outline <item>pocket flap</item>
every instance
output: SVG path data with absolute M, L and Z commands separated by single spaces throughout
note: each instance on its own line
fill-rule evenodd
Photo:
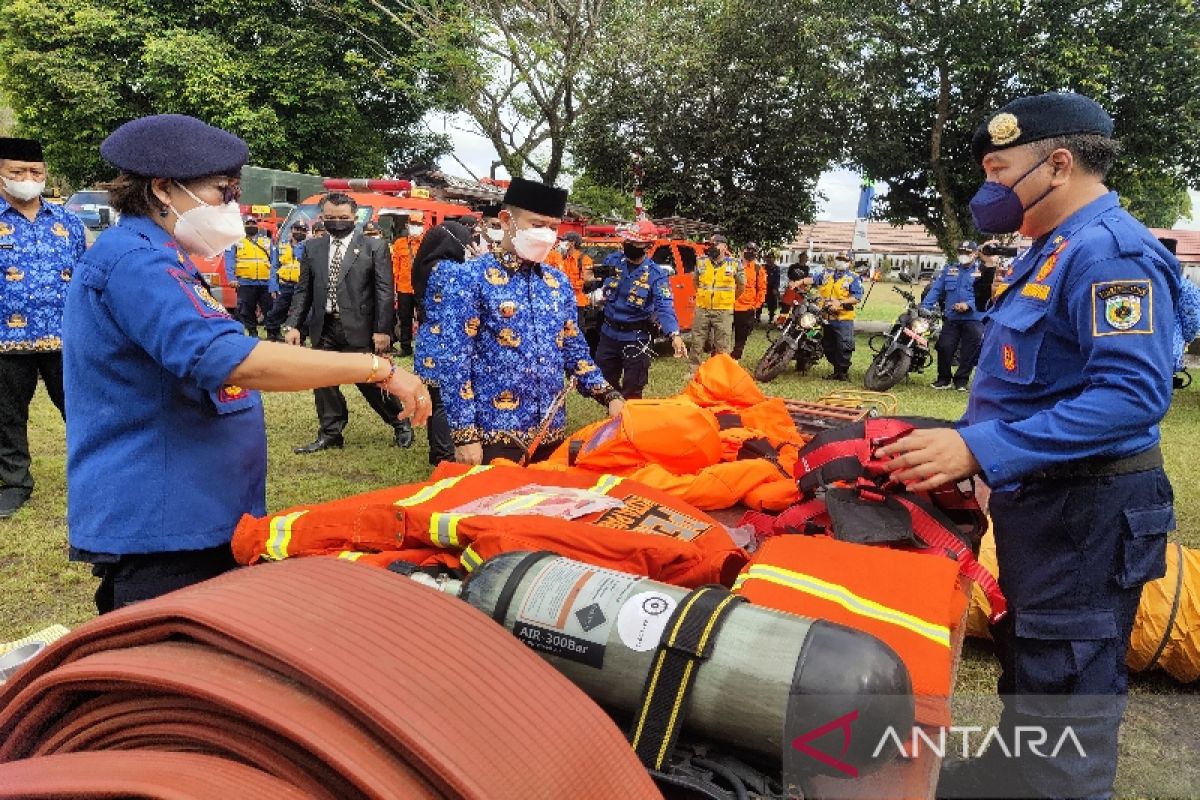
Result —
M 1117 638 L 1117 627 L 1113 612 L 1106 610 L 1090 611 L 1016 611 L 1015 616 L 1015 632 L 1017 637 L 1042 640 L 1088 640 Z
M 1018 297 L 1005 306 L 1001 306 L 992 316 L 995 321 L 1011 329 L 1022 332 L 1026 332 L 1045 316 L 1049 307 L 1049 303 L 1024 299 Z
M 1124 514 L 1131 534 L 1135 537 L 1162 535 L 1174 531 L 1177 525 L 1173 504 L 1167 503 L 1158 505 L 1124 510 Z

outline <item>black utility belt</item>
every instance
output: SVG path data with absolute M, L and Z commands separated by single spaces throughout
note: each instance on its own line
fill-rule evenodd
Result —
M 1096 478 L 1129 474 L 1161 468 L 1164 462 L 1160 446 L 1156 444 L 1141 452 L 1127 457 L 1094 457 L 1066 463 L 1032 473 L 1023 478 L 1023 483 L 1052 480 Z
M 646 321 L 631 323 L 622 323 L 609 320 L 605 320 L 606 324 L 619 332 L 626 333 L 635 332 L 654 333 L 658 330 L 658 326 L 654 322 Z

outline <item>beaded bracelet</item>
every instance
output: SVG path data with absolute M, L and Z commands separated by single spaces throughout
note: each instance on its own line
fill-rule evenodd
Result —
M 372 362 L 371 370 L 367 378 L 364 382 L 367 383 L 377 383 L 377 380 L 376 380 L 380 362 L 377 354 L 371 354 Z

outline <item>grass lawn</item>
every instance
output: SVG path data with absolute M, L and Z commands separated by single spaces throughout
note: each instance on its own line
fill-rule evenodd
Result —
M 56 621 L 72 627 L 94 614 L 91 596 L 96 582 L 85 566 L 66 561 L 64 423 L 41 389 L 31 407 L 30 438 L 36 487 L 32 500 L 12 519 L 0 521 L 0 641 L 17 638 Z M 271 394 L 265 399 L 269 447 L 268 508 L 274 509 L 298 503 L 326 500 L 383 486 L 425 479 L 429 469 L 424 435 L 418 433 L 418 444 L 406 452 L 390 447 L 390 433 L 352 387 L 347 394 L 351 412 L 344 450 L 297 457 L 291 449 L 316 435 L 316 415 L 311 393 Z M 1177 394 L 1163 428 L 1164 452 L 1175 489 L 1179 528 L 1172 538 L 1192 547 L 1200 547 L 1200 476 L 1187 464 L 1200 450 L 1200 385 Z M 1118 787 L 1138 785 L 1138 774 L 1165 774 L 1174 759 L 1198 757 L 1180 746 L 1180 735 L 1166 730 L 1153 719 L 1142 719 L 1124 729 L 1122 764 Z M 966 394 L 929 390 L 929 374 L 895 387 L 902 414 L 956 419 L 966 405 Z M 995 666 L 986 646 L 968 643 L 958 677 L 957 692 L 979 696 L 994 692 Z M 846 386 L 821 379 L 831 370 L 824 363 L 809 377 L 786 373 L 767 386 L 768 393 L 796 399 L 813 399 L 832 389 Z M 661 358 L 653 365 L 648 396 L 670 396 L 683 388 L 685 363 Z M 874 289 L 861 316 L 865 319 L 893 320 L 904 302 L 883 282 Z M 1157 694 L 1195 693 L 1196 687 L 1181 687 L 1163 676 L 1135 676 L 1134 693 Z M 569 402 L 569 421 L 575 427 L 601 417 L 599 405 L 574 395 Z M 871 354 L 861 336 L 851 372 L 852 386 L 859 387 Z M 749 343 L 744 363 L 752 368 L 765 348 L 765 335 L 757 330 Z

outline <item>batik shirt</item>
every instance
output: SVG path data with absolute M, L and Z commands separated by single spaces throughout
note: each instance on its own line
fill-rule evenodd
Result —
M 59 351 L 62 347 L 62 318 L 67 289 L 77 261 L 84 253 L 86 246 L 84 227 L 78 217 L 60 206 L 44 202 L 32 222 L 0 196 L 0 272 L 4 275 L 0 288 L 0 353 L 22 353 Z
M 564 385 L 566 376 L 575 376 L 579 392 L 604 404 L 620 397 L 602 377 L 579 330 L 574 292 L 565 274 L 547 265 L 525 262 L 510 253 L 482 255 L 452 269 L 437 269 L 431 276 L 426 298 L 427 321 L 422 333 L 431 341 L 422 354 L 421 372 L 439 384 L 456 446 L 473 443 L 530 445 Z M 565 437 L 565 409 L 559 408 L 552 418 L 541 444 L 555 443 Z

